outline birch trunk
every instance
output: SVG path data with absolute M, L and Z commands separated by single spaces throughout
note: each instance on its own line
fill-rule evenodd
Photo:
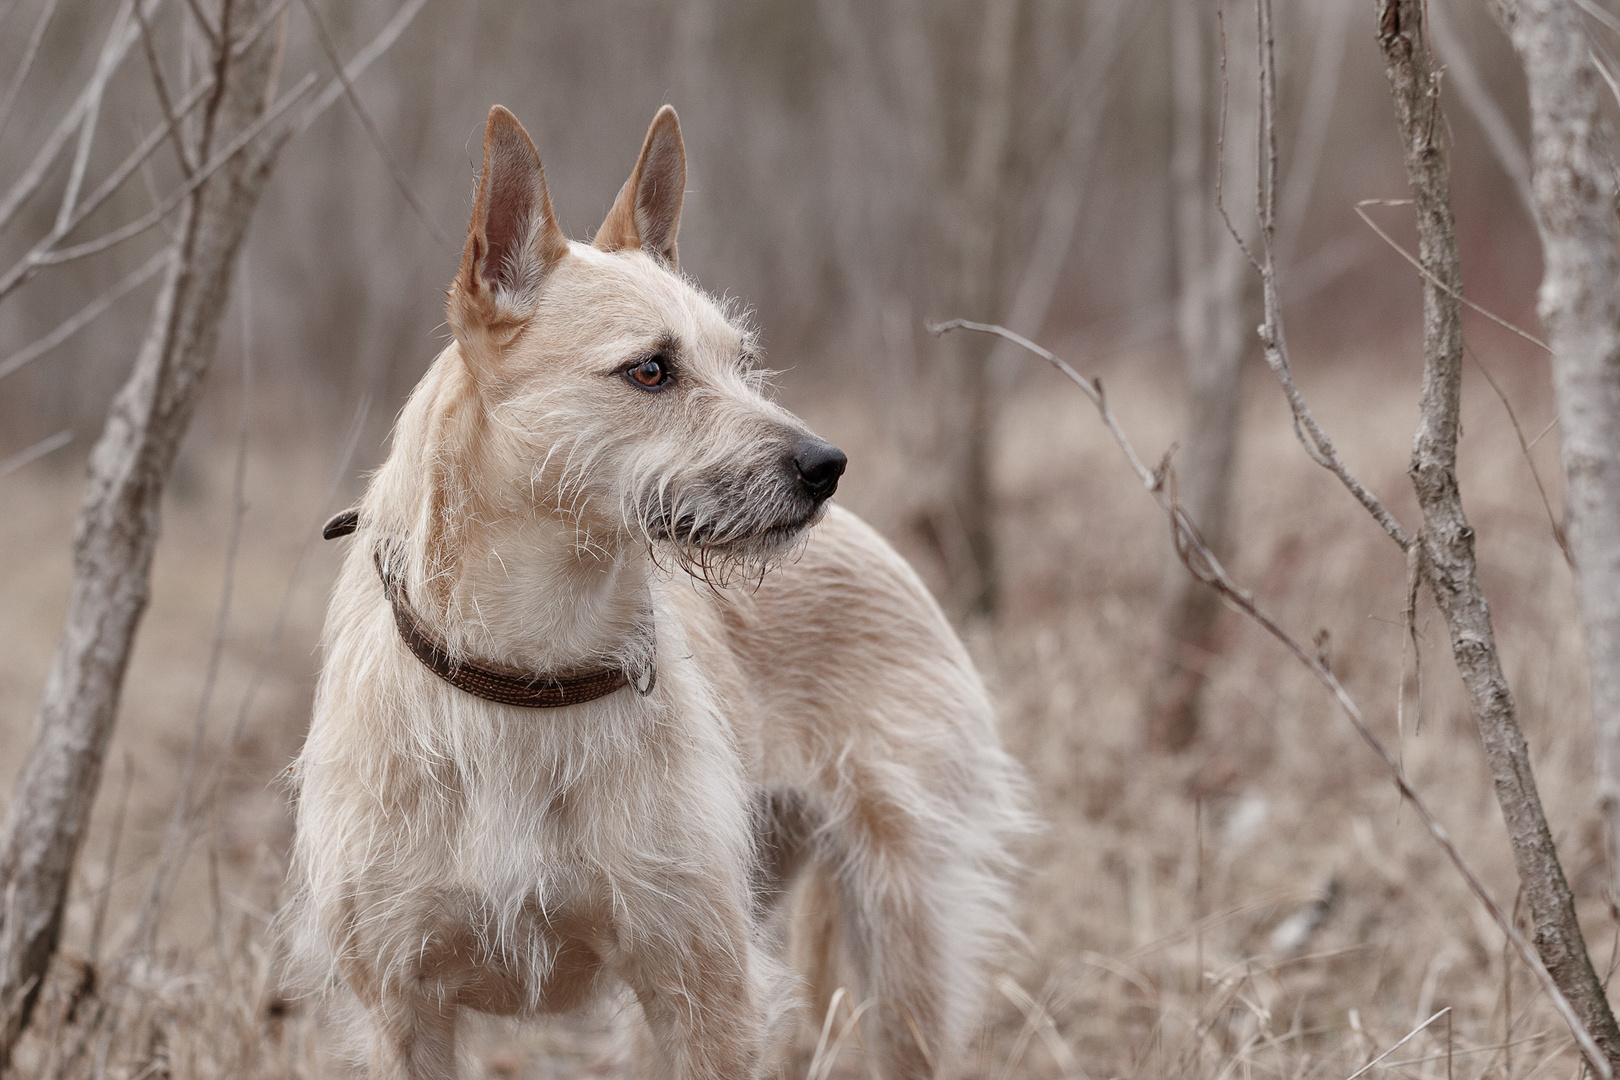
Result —
M 1422 23 L 1424 0 L 1382 0 L 1379 38 L 1392 88 L 1419 233 L 1419 256 L 1424 269 L 1424 367 L 1420 421 L 1415 434 L 1410 472 L 1425 524 L 1416 541 L 1423 573 L 1446 620 L 1454 656 L 1480 733 L 1531 916 L 1537 952 L 1611 1067 L 1620 1068 L 1620 1032 L 1590 959 L 1534 780 L 1513 697 L 1502 670 L 1486 600 L 1475 569 L 1474 532 L 1464 515 L 1455 474 L 1462 364 L 1461 275 L 1449 194 L 1449 174 L 1441 139 L 1446 128 L 1438 106 L 1438 74 L 1431 68 Z M 1577 198 L 1604 194 L 1602 186 L 1590 181 L 1584 191 L 1571 191 L 1538 179 L 1543 218 L 1557 212 L 1576 239 L 1569 255 L 1590 256 L 1585 244 L 1606 244 L 1606 309 L 1589 293 L 1588 312 L 1605 312 L 1606 345 L 1600 357 L 1591 330 L 1579 344 L 1596 367 L 1608 366 L 1612 385 L 1615 342 L 1613 183 L 1588 219 L 1579 212 Z M 1520 44 L 1528 19 L 1521 18 L 1514 41 L 1530 70 L 1532 52 L 1543 62 L 1546 44 Z M 1616 411 L 1610 407 L 1602 447 L 1612 464 L 1620 447 L 1613 439 Z M 1601 536 L 1611 567 L 1620 555 L 1620 530 Z M 1589 131 L 1596 131 L 1595 75 L 1588 68 Z M 1577 29 L 1565 51 L 1584 60 L 1587 45 Z M 1543 223 L 1549 282 L 1554 278 L 1553 244 Z M 1545 319 L 1550 296 L 1570 287 L 1543 285 L 1542 304 Z M 1543 172 L 1542 128 L 1538 127 L 1538 176 Z M 1610 520 L 1620 526 L 1618 501 L 1610 505 Z M 1562 9 L 1557 0 L 1522 8 Z M 1609 481 L 1620 480 L 1620 468 L 1608 466 Z M 1567 461 L 1570 414 L 1565 412 Z M 1532 105 L 1536 103 L 1536 80 L 1531 77 Z M 1560 404 L 1573 408 L 1566 394 Z
M 1601 810 L 1607 824 L 1612 891 L 1620 897 L 1620 315 L 1615 178 L 1610 136 L 1600 108 L 1603 90 L 1579 11 L 1557 0 L 1515 0 L 1502 6 L 1509 31 L 1525 72 L 1529 95 L 1533 148 L 1533 195 L 1545 261 L 1538 310 L 1552 350 L 1566 484 L 1567 535 L 1574 565 L 1588 661 L 1591 706 L 1597 737 Z
M 282 140 L 265 137 L 234 158 L 188 196 L 181 212 L 174 251 L 130 377 L 117 396 L 89 461 L 86 491 L 72 546 L 73 577 L 67 617 L 38 711 L 34 741 L 19 780 L 0 844 L 0 1001 L 0 1071 L 28 1020 L 60 935 L 71 872 L 97 790 L 133 641 L 148 599 L 150 566 L 158 535 L 162 492 L 216 346 L 240 246 Z M 238 57 L 229 55 L 232 30 L 257 25 L 272 0 L 225 0 L 218 22 L 227 43 L 214 52 L 216 86 L 196 135 L 191 160 L 202 161 L 261 116 L 273 78 L 274 35 L 264 34 Z

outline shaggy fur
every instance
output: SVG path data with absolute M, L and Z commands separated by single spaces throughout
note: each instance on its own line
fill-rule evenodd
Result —
M 772 913 L 801 877 L 807 925 L 798 929 L 813 1007 L 827 1007 L 843 953 L 865 1011 L 861 1037 L 886 1080 L 939 1076 L 953 1071 L 983 1000 L 987 967 L 1010 937 L 1010 842 L 1028 827 L 1022 773 L 998 745 L 990 703 L 966 653 L 911 568 L 866 525 L 809 490 L 793 461 L 818 439 L 762 394 L 750 334 L 676 271 L 675 235 L 686 171 L 677 120 L 666 106 L 593 247 L 566 241 L 557 228 L 533 143 L 499 106 L 486 127 L 484 170 L 462 265 L 448 297 L 454 341 L 434 362 L 399 417 L 390 455 L 370 484 L 330 608 L 313 724 L 294 772 L 299 801 L 290 924 L 329 985 L 343 985 L 366 1011 L 371 1074 L 379 1079 L 453 1076 L 458 1010 L 527 1015 L 575 1009 L 615 983 L 629 987 L 646 1019 L 637 1065 L 646 1076 L 750 1079 L 772 1065 L 796 987 Z M 439 680 L 402 645 L 373 560 L 383 551 L 421 621 L 456 655 L 542 673 L 657 662 L 657 684 L 646 697 L 628 687 L 591 703 L 544 711 L 502 707 Z M 655 359 L 672 377 L 656 390 L 637 385 L 628 372 Z

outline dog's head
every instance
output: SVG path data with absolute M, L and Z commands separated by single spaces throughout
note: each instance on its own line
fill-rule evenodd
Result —
M 644 541 L 702 572 L 762 567 L 794 543 L 819 517 L 844 468 L 846 457 L 765 396 L 752 332 L 678 272 L 676 238 L 687 171 L 677 114 L 666 105 L 654 119 L 632 172 L 590 246 L 565 240 L 554 216 L 539 155 L 513 114 L 496 105 L 486 122 L 483 172 L 459 271 L 449 291 L 448 319 L 508 469 L 541 508 L 574 516 L 588 542 L 614 534 Z

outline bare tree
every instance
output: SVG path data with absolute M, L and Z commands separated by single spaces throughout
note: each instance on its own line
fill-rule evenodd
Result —
M 1229 507 L 1241 409 L 1241 365 L 1250 340 L 1244 328 L 1249 281 L 1242 250 L 1228 240 L 1214 203 L 1215 171 L 1228 140 L 1213 138 L 1209 89 L 1217 78 L 1215 25 L 1209 6 L 1194 0 L 1175 0 L 1170 10 L 1172 117 L 1171 175 L 1178 288 L 1176 328 L 1189 388 L 1188 422 L 1181 454 L 1179 498 L 1203 529 L 1205 541 L 1223 559 L 1230 551 Z M 1166 567 L 1160 665 L 1147 696 L 1148 745 L 1171 752 L 1185 748 L 1196 736 L 1208 660 L 1215 652 L 1221 597 L 1187 576 L 1177 561 Z M 1227 118 L 1230 144 L 1244 151 L 1254 139 L 1253 94 L 1237 94 Z
M 1446 619 L 1453 654 L 1481 737 L 1533 927 L 1534 953 L 1462 858 L 1328 666 L 1258 608 L 1249 592 L 1237 588 L 1175 492 L 1168 463 L 1149 471 L 1123 436 L 1097 380 L 1084 380 L 1052 354 L 1000 328 L 958 321 L 943 327 L 986 330 L 1018 341 L 1057 365 L 1087 392 L 1138 475 L 1169 516 L 1178 555 L 1194 576 L 1266 628 L 1318 676 L 1392 773 L 1397 784 L 1564 1017 L 1594 1072 L 1608 1078 L 1620 1070 L 1620 1029 L 1593 967 L 1535 782 L 1527 748 L 1497 649 L 1456 476 L 1463 348 L 1461 278 L 1439 101 L 1439 80 L 1423 30 L 1424 0 L 1382 0 L 1378 36 L 1393 94 L 1417 223 L 1424 298 L 1424 369 L 1420 417 L 1409 471 L 1423 516 L 1423 529 L 1413 536 L 1349 470 L 1293 383 L 1283 328 L 1275 258 L 1276 90 L 1270 0 L 1256 0 L 1260 65 L 1258 244 L 1244 247 L 1259 273 L 1265 312 L 1260 334 L 1265 357 L 1285 392 L 1299 437 L 1311 457 L 1334 474 L 1406 554 Z M 1573 11 L 1556 0 L 1530 0 L 1507 16 L 1530 79 L 1536 130 L 1536 191 L 1548 269 L 1542 292 L 1542 318 L 1567 337 L 1566 367 L 1577 356 L 1589 366 L 1578 376 L 1560 372 L 1560 397 L 1586 392 L 1585 442 L 1565 463 L 1574 483 L 1620 479 L 1620 316 L 1613 167 L 1597 108 L 1596 74 Z M 1620 568 L 1620 491 L 1609 493 L 1605 518 L 1588 506 L 1588 556 Z M 1620 676 L 1620 664 L 1594 644 L 1587 631 L 1603 754 L 1615 749 L 1598 704 L 1600 664 L 1608 676 Z M 1611 591 L 1594 595 L 1591 578 L 1582 578 L 1583 617 L 1591 627 L 1594 608 L 1620 623 L 1620 599 Z M 1613 788 L 1605 788 L 1605 812 L 1613 813 Z M 1607 625 L 1603 646 L 1620 639 Z
M 1463 511 L 1456 475 L 1463 351 L 1461 272 L 1450 200 L 1450 181 L 1443 140 L 1446 127 L 1439 109 L 1439 75 L 1433 66 L 1423 24 L 1424 0 L 1384 0 L 1380 9 L 1379 39 L 1391 84 L 1417 222 L 1424 297 L 1424 369 L 1420 421 L 1414 437 L 1410 474 L 1423 516 L 1423 528 L 1408 547 L 1447 622 L 1454 657 L 1478 725 L 1532 919 L 1537 947 L 1553 979 L 1573 1006 L 1611 1068 L 1620 1067 L 1620 1031 L 1595 972 L 1575 914 L 1574 904 L 1539 797 L 1516 709 L 1496 648 L 1489 607 L 1479 582 L 1474 554 L 1474 532 Z M 1608 256 L 1609 313 L 1614 314 L 1613 181 L 1606 207 Z M 1614 514 L 1614 530 L 1602 538 L 1611 553 L 1620 553 L 1620 513 Z M 1609 455 L 1620 455 L 1619 427 L 1610 427 Z M 1612 358 L 1620 341 L 1610 319 L 1608 356 Z M 1620 398 L 1617 394 L 1608 422 L 1620 425 Z M 1612 457 L 1614 481 L 1620 481 L 1620 457 Z M 1557 199 L 1543 205 L 1543 217 L 1560 205 Z M 1620 666 L 1610 667 L 1620 693 Z M 1620 607 L 1615 607 L 1615 627 L 1620 630 Z
M 1606 822 L 1614 893 L 1620 896 L 1620 311 L 1616 183 L 1610 133 L 1600 108 L 1602 83 L 1579 12 L 1565 0 L 1505 0 L 1497 6 L 1525 70 L 1530 105 L 1535 213 L 1545 260 L 1538 309 L 1553 356 L 1553 376 L 1560 416 L 1566 488 L 1567 534 L 1576 576 L 1589 673 L 1591 706 L 1597 735 L 1601 809 Z
M 240 249 L 259 198 L 286 141 L 340 95 L 354 76 L 401 31 L 421 1 L 415 0 L 353 64 L 294 119 L 286 116 L 317 84 L 312 74 L 278 100 L 276 91 L 285 43 L 284 5 L 276 0 L 222 0 L 211 16 L 200 3 L 190 5 L 190 30 L 207 54 L 196 84 L 170 95 L 150 43 L 150 10 L 127 4 L 119 18 L 138 21 L 166 121 L 146 143 L 173 145 L 182 181 L 152 212 L 91 241 L 65 248 L 59 246 L 92 204 L 122 182 L 120 172 L 76 205 L 97 114 L 94 101 L 75 112 L 79 145 L 54 228 L 2 281 L 19 285 L 37 268 L 70 254 L 90 255 L 178 214 L 148 331 L 90 458 L 86 491 L 73 543 L 73 583 L 65 624 L 39 707 L 34 740 L 13 798 L 0 851 L 0 1070 L 29 1018 L 60 935 L 70 876 L 95 797 L 134 638 L 147 602 L 162 494 L 214 353 Z M 189 102 L 201 109 L 194 122 L 181 122 Z M 94 76 L 105 86 L 108 54 Z

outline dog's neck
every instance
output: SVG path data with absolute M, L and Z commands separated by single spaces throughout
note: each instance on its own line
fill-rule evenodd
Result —
M 577 521 L 562 511 L 523 497 L 493 463 L 487 417 L 452 347 L 435 364 L 402 412 L 389 457 L 372 482 L 362 512 L 364 542 L 398 544 L 403 582 L 418 617 L 457 655 L 544 673 L 621 662 L 636 666 L 653 647 L 649 581 L 653 567 L 645 549 L 625 542 L 584 536 Z

